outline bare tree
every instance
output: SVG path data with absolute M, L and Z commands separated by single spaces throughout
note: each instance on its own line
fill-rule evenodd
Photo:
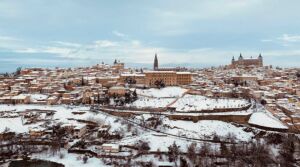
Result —
M 180 159 L 180 167 L 189 167 L 187 161 L 184 157 L 181 156 Z
M 150 150 L 150 148 L 149 143 L 141 140 L 139 140 L 137 144 L 136 142 L 136 146 L 138 149 L 139 153 L 144 153 Z
M 208 143 L 204 142 L 202 146 L 201 146 L 199 150 L 199 154 L 202 156 L 208 156 L 210 152 L 210 147 Z
M 187 156 L 194 164 L 197 156 L 196 155 L 196 148 L 197 144 L 196 143 L 192 143 L 188 146 L 187 152 Z
M 295 143 L 296 139 L 295 136 L 291 135 L 287 136 L 289 137 L 286 137 L 281 146 L 281 150 L 279 151 L 280 155 L 280 164 L 283 166 L 293 166 L 295 162 L 296 162 L 294 157 L 295 149 Z
M 229 154 L 229 151 L 225 143 L 222 142 L 220 145 L 221 155 L 226 156 Z
M 256 166 L 267 166 L 271 164 L 272 162 L 271 156 L 270 154 L 270 150 L 271 152 L 269 145 L 265 144 L 264 142 L 260 140 L 255 140 L 251 145 L 251 150 L 252 156 L 249 157 L 249 158 L 250 163 L 252 160 L 252 164 Z M 248 161 L 247 163 L 249 163 Z
M 176 162 L 178 158 L 178 156 L 180 152 L 180 146 L 177 145 L 175 141 L 174 142 L 174 143 L 168 147 L 168 151 L 169 161 L 172 162 L 174 161 L 176 166 L 177 166 L 176 163 Z

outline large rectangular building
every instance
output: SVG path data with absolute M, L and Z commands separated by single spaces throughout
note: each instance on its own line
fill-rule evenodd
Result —
M 192 73 L 188 72 L 176 72 L 177 80 L 177 84 L 180 85 L 187 85 L 191 83 L 192 83 Z
M 145 84 L 150 87 L 155 86 L 155 82 L 157 81 L 161 81 L 167 86 L 172 86 L 177 85 L 177 76 L 175 71 L 148 71 L 146 72 L 145 73 Z
M 166 86 L 185 85 L 190 84 L 192 81 L 192 74 L 189 72 L 184 72 L 166 71 L 146 71 L 145 74 L 145 85 L 149 86 L 151 87 L 156 86 L 155 83 L 157 81 L 162 81 Z

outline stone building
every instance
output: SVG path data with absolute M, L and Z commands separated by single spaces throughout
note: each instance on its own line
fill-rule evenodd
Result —
M 123 71 L 124 69 L 124 65 L 125 67 L 124 63 L 122 63 L 119 61 L 115 60 L 112 67 L 114 69 L 116 69 L 112 72 L 118 73 Z
M 125 96 L 125 94 L 127 90 L 125 87 L 121 86 L 115 86 L 110 88 L 109 87 L 108 94 L 110 96 L 116 96 L 120 97 Z
M 192 73 L 188 72 L 176 72 L 177 82 L 178 85 L 187 85 L 191 83 L 192 83 Z
M 148 71 L 144 72 L 145 76 L 145 85 L 152 87 L 157 86 L 154 84 L 158 81 L 160 81 L 165 84 L 165 86 L 185 85 L 187 85 L 191 83 L 192 81 L 192 74 L 189 72 L 179 72 L 183 69 L 186 69 L 184 68 L 159 68 L 158 65 L 158 61 L 157 54 L 155 54 L 153 69 L 153 71 Z
M 155 82 L 157 81 L 161 81 L 167 86 L 172 86 L 177 85 L 177 76 L 175 71 L 146 71 L 145 74 L 145 84 L 150 87 L 155 86 Z
M 162 82 L 165 86 L 186 85 L 190 84 L 192 81 L 192 73 L 187 71 L 181 71 L 186 68 L 178 68 L 180 67 L 174 68 L 159 68 L 158 65 L 158 61 L 157 54 L 155 54 L 154 62 L 152 71 L 145 71 L 141 73 L 126 73 L 120 74 L 118 81 L 118 83 L 122 84 L 126 83 L 130 83 L 138 85 L 144 85 L 148 87 L 153 87 L 157 86 L 155 84 L 157 81 Z
M 118 82 L 123 84 L 127 82 L 127 83 L 131 81 L 132 81 L 133 84 L 139 84 L 144 85 L 145 83 L 145 74 L 139 73 L 129 74 L 131 73 L 123 73 L 125 74 L 121 74 L 119 78 Z
M 241 53 L 238 59 L 239 60 L 235 60 L 234 56 L 232 59 L 231 66 L 233 68 L 245 68 L 258 67 L 262 67 L 263 65 L 263 58 L 260 53 L 257 59 L 250 57 L 252 58 L 247 59 L 243 58 L 242 54 Z

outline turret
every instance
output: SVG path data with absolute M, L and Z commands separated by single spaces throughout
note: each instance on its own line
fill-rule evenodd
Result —
M 241 53 L 240 54 L 240 55 L 238 59 L 239 60 L 243 60 L 243 57 Z
M 262 59 L 261 60 L 263 59 L 261 55 L 261 52 L 258 57 L 258 59 Z
M 232 64 L 235 60 L 234 55 L 232 58 Z
M 263 56 L 262 58 L 261 54 L 259 54 L 258 58 L 261 68 L 263 65 Z

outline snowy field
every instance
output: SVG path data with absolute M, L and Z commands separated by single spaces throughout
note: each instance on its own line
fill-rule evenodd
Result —
M 111 116 L 106 115 L 99 113 L 90 112 L 89 107 L 75 106 L 70 107 L 70 106 L 59 105 L 59 106 L 37 105 L 0 105 L 0 112 L 9 111 L 15 112 L 18 113 L 18 112 L 22 112 L 28 109 L 35 110 L 52 110 L 56 111 L 52 119 L 55 123 L 61 122 L 67 124 L 79 125 L 80 123 L 77 122 L 72 120 L 67 120 L 71 118 L 74 119 L 101 121 L 105 124 L 113 124 L 116 126 L 112 126 L 111 130 L 117 130 L 121 126 L 119 122 L 115 122 L 116 118 Z M 41 123 L 37 123 L 28 125 L 23 125 L 23 123 L 20 116 L 15 118 L 0 118 L 1 123 L 0 126 L 0 132 L 1 132 L 7 127 L 14 131 L 18 133 L 28 132 L 30 128 L 36 127 L 40 127 Z M 85 113 L 81 115 L 79 114 L 74 114 L 71 112 L 83 112 Z
M 175 142 L 176 142 L 176 144 L 180 146 L 183 151 L 186 151 L 188 145 L 194 142 L 195 141 L 190 141 L 183 139 L 178 138 L 170 136 L 159 136 L 159 134 L 154 132 L 147 132 L 149 133 L 144 133 L 141 135 L 137 136 L 133 138 L 122 139 L 119 143 L 119 144 L 124 145 L 134 145 L 140 141 L 144 141 L 149 143 L 150 149 L 151 147 L 150 151 L 157 151 L 158 149 L 161 151 L 168 151 L 168 147 Z
M 205 120 L 199 121 L 196 123 L 191 122 L 187 121 L 174 121 L 166 119 L 165 118 L 164 123 L 170 126 L 172 128 L 167 130 L 167 133 L 169 133 L 181 135 L 188 137 L 202 139 L 209 139 L 215 134 L 218 136 L 222 137 L 226 137 L 228 134 L 232 134 L 236 136 L 237 140 L 244 141 L 249 141 L 253 137 L 253 133 L 249 133 L 244 131 L 241 127 L 237 127 L 229 123 L 223 122 L 224 121 L 210 120 Z
M 156 98 L 142 97 L 138 97 L 140 98 L 131 104 L 127 106 L 142 108 L 158 108 L 165 107 L 176 99 L 177 98 Z
M 249 103 L 245 100 L 235 99 L 216 99 L 208 98 L 203 96 L 195 95 L 190 95 L 188 94 L 181 98 L 175 103 L 170 107 L 176 107 L 176 111 L 181 111 L 185 112 L 192 111 L 211 110 L 215 108 L 235 108 L 245 106 Z
M 154 108 L 165 107 L 169 104 L 172 104 L 171 106 L 176 108 L 176 111 L 184 112 L 195 111 L 208 110 L 212 110 L 216 108 L 236 108 L 243 107 L 249 104 L 249 102 L 245 100 L 239 99 L 218 99 L 208 98 L 204 96 L 184 94 L 188 90 L 178 87 L 165 87 L 167 88 L 158 89 L 154 88 L 142 90 L 143 89 L 136 89 L 137 93 L 139 96 L 138 100 L 127 106 L 142 108 Z M 171 103 L 176 100 L 177 97 L 179 99 L 173 104 Z
M 27 125 L 23 125 L 23 123 L 21 117 L 16 117 L 18 118 L 0 118 L 0 133 L 2 132 L 7 128 L 9 128 L 9 130 L 17 133 L 25 133 L 29 132 L 30 127 L 31 128 L 37 127 L 41 124 Z
M 229 136 L 235 136 L 235 141 L 250 141 L 255 135 L 251 132 L 245 132 L 242 127 L 237 127 L 231 124 L 232 123 L 228 123 L 221 121 L 211 120 L 207 120 L 199 121 L 196 123 L 188 121 L 176 121 L 170 120 L 167 118 L 163 118 L 163 124 L 158 128 L 161 133 L 153 132 L 149 132 L 145 131 L 137 136 L 122 139 L 118 143 L 122 145 L 133 145 L 139 141 L 144 141 L 148 142 L 150 147 L 151 147 L 151 151 L 157 151 L 157 149 L 163 151 L 167 151 L 169 146 L 175 141 L 177 145 L 179 145 L 182 151 L 186 151 L 188 145 L 194 142 L 199 144 L 203 144 L 203 141 L 199 141 L 198 139 L 202 139 L 209 140 L 213 139 L 214 136 L 219 136 L 222 140 Z M 141 116 L 138 116 L 134 119 L 139 119 L 143 116 L 143 120 L 147 120 L 151 116 L 148 114 L 144 114 Z M 196 140 L 186 139 L 184 137 L 195 139 Z M 139 120 L 135 120 L 136 123 Z
M 269 128 L 284 129 L 288 129 L 288 127 L 286 126 L 279 120 L 269 113 L 265 112 L 256 112 L 252 114 L 248 122 L 251 124 Z
M 169 127 L 171 128 L 161 129 L 161 131 L 174 135 L 178 135 L 183 137 L 187 137 L 197 139 L 211 139 L 215 134 L 220 137 L 225 137 L 229 135 L 229 134 L 235 136 L 237 141 L 247 141 L 251 140 L 254 135 L 252 132 L 246 132 L 241 129 L 243 128 L 233 126 L 232 124 L 220 121 L 200 121 L 196 123 L 185 121 L 173 121 L 167 120 L 163 123 L 171 126 Z M 195 142 L 199 144 L 203 144 L 203 141 L 191 140 L 185 139 L 167 135 L 163 135 L 158 133 L 152 132 L 147 132 L 135 137 L 129 138 L 125 138 L 120 141 L 119 144 L 124 145 L 133 145 L 141 140 L 148 142 L 150 147 L 151 147 L 151 151 L 157 151 L 158 149 L 162 151 L 168 151 L 168 147 L 175 141 L 177 145 L 179 145 L 182 151 L 186 151 L 189 144 Z
M 187 90 L 180 87 L 164 87 L 166 88 L 156 89 L 158 88 L 144 89 L 146 90 L 140 89 L 136 89 L 137 94 L 140 95 L 150 97 L 164 98 L 171 97 L 179 97 L 183 95 Z
M 83 155 L 81 155 L 69 153 L 65 150 L 62 150 L 61 152 L 53 156 L 53 154 L 49 152 L 50 153 L 45 153 L 33 154 L 32 158 L 40 159 L 42 160 L 46 160 L 63 164 L 66 166 L 64 167 L 76 167 L 80 166 L 89 167 L 95 167 L 97 166 L 106 167 L 105 163 L 104 165 L 101 159 L 95 158 L 89 158 L 86 164 L 84 164 L 82 159 Z M 65 156 L 62 158 L 60 158 L 59 154 L 63 154 Z

